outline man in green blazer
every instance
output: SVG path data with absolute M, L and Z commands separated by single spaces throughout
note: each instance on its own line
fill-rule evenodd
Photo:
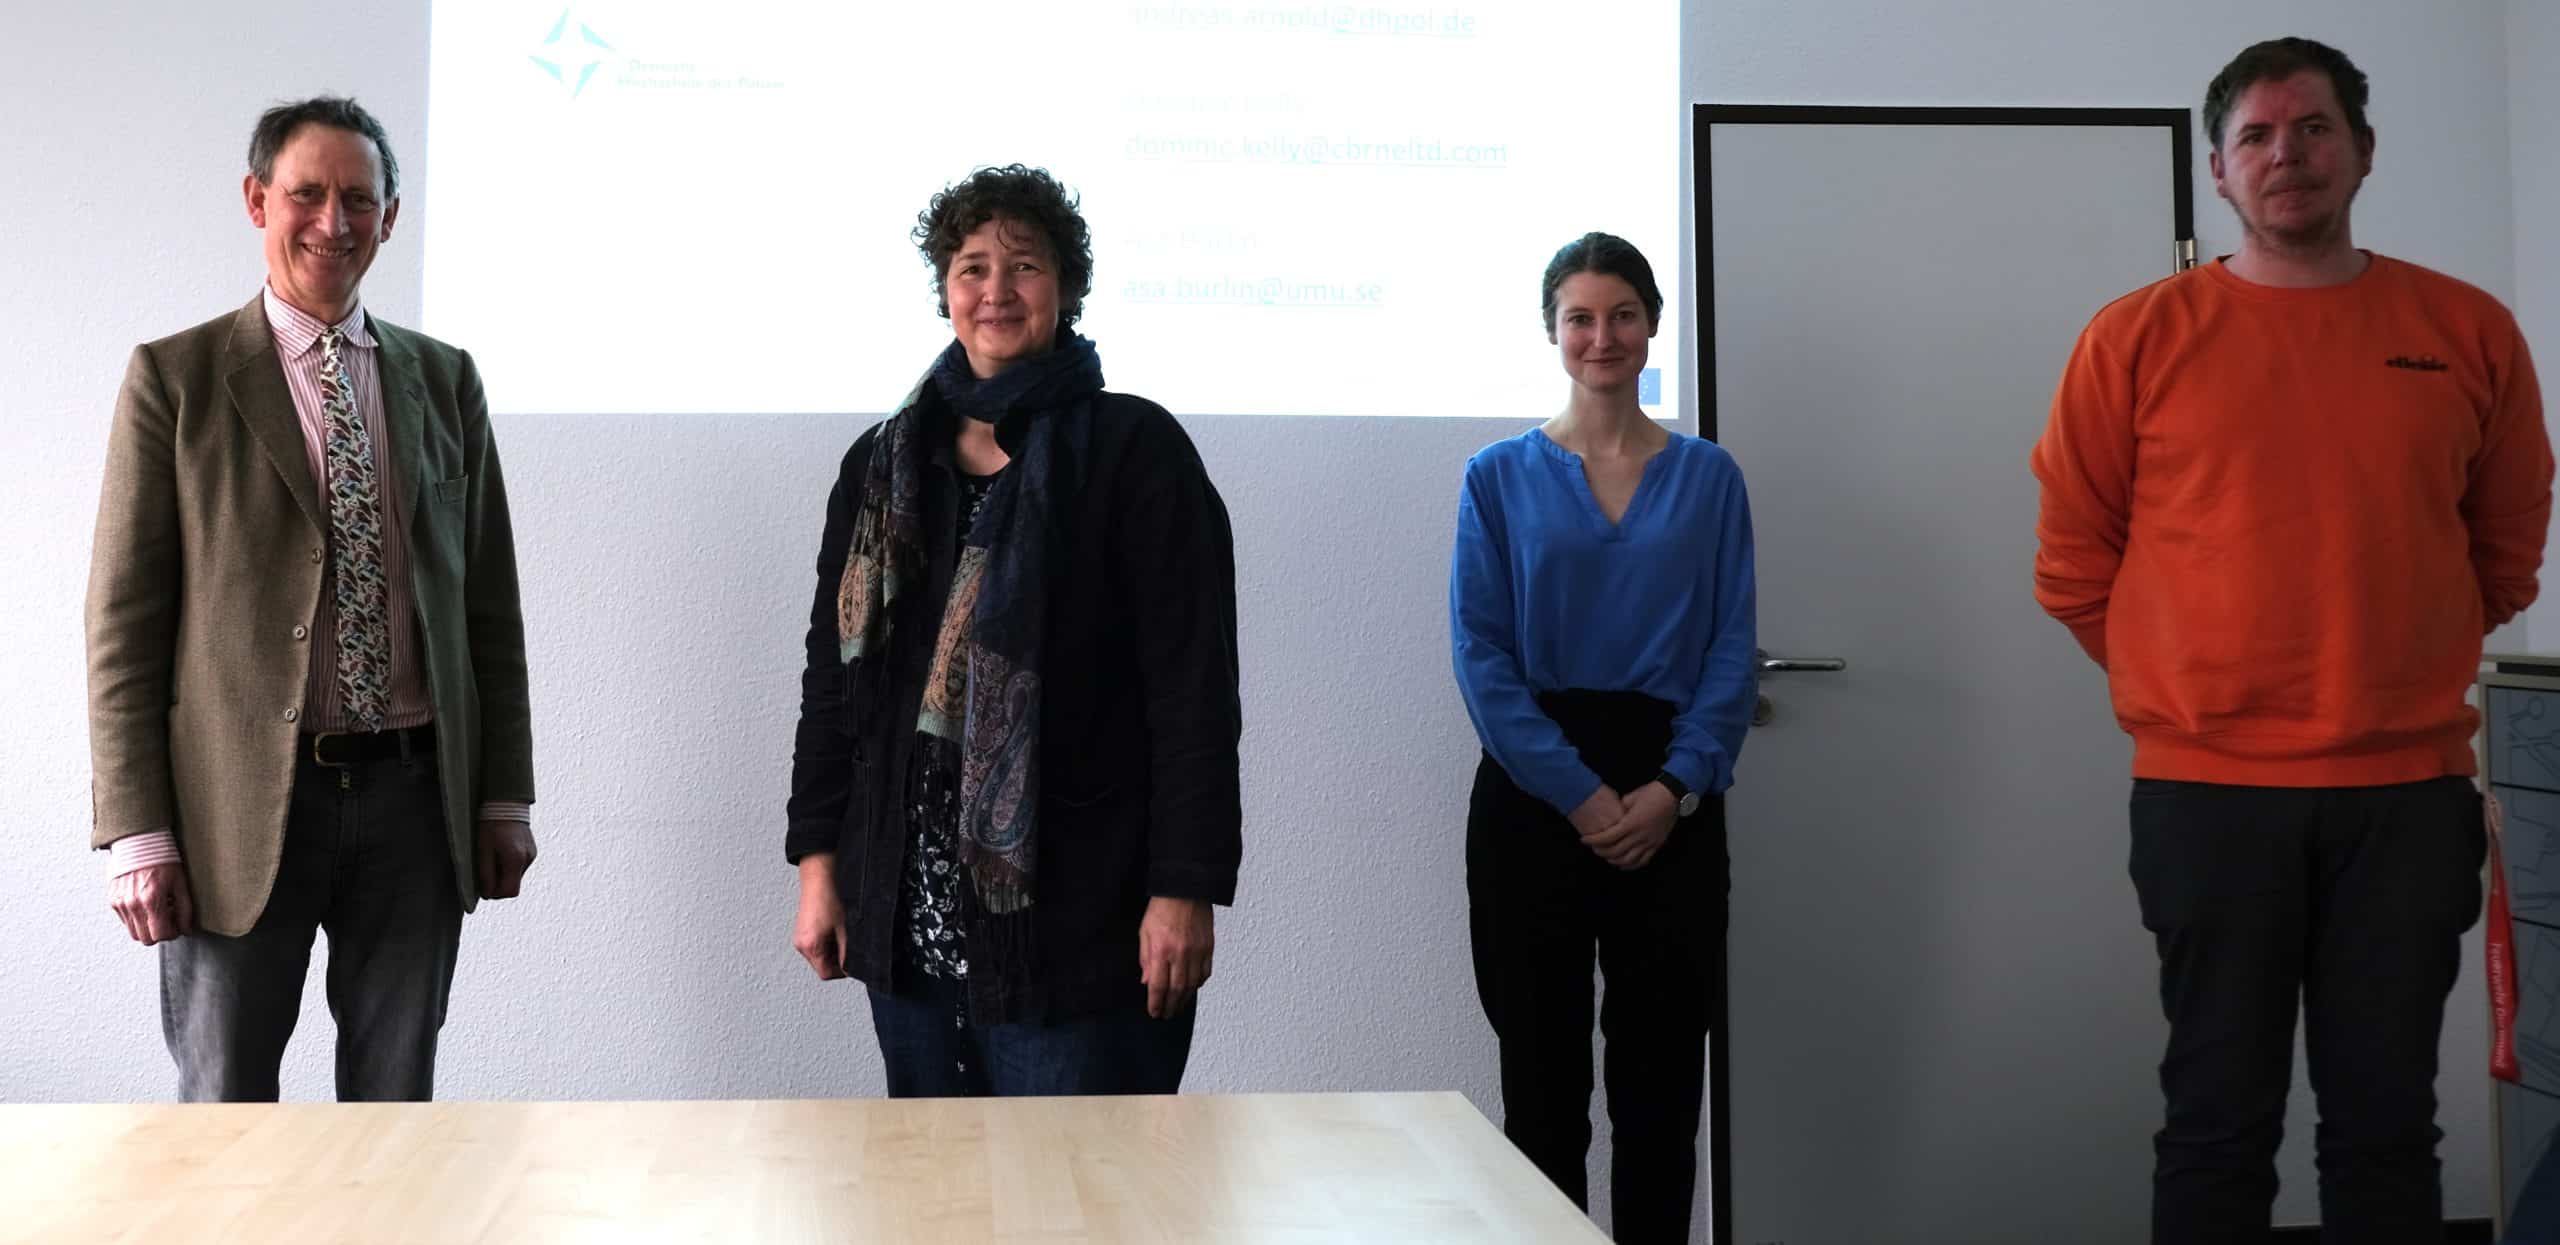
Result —
M 112 851 L 111 905 L 136 941 L 159 948 L 165 1035 L 186 1101 L 273 1100 L 317 930 L 329 934 L 328 998 L 338 1025 L 337 1090 L 341 1100 L 426 1100 L 463 917 L 480 899 L 513 897 L 534 857 L 530 807 L 534 797 L 524 641 L 506 495 L 481 384 L 468 353 L 366 314 L 357 287 L 398 214 L 398 167 L 380 123 L 352 100 L 322 97 L 269 109 L 253 133 L 243 195 L 267 256 L 266 287 L 242 309 L 136 349 L 114 410 L 86 607 L 95 848 Z

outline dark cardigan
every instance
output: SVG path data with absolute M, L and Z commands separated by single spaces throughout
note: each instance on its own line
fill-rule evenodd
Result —
M 1137 927 L 1151 896 L 1232 903 L 1241 853 L 1240 713 L 1232 525 L 1188 435 L 1168 412 L 1143 398 L 1105 392 L 1096 396 L 1085 482 L 1070 507 L 1050 597 L 1041 742 L 1044 771 L 1030 972 L 971 972 L 970 1011 L 977 1024 L 1057 1020 L 1143 1003 Z M 893 989 L 900 872 L 909 837 L 901 802 L 930 651 L 956 560 L 954 417 L 925 385 L 915 399 L 934 458 L 924 474 L 922 527 L 930 544 L 923 582 L 900 594 L 886 703 L 850 704 L 837 627 L 837 593 L 877 425 L 854 441 L 829 499 L 809 622 L 785 845 L 788 860 L 831 850 L 848 932 L 846 972 L 876 989 Z M 1015 452 L 1022 429 L 1011 419 L 997 427 L 998 445 Z M 972 963 L 986 952 L 972 939 Z

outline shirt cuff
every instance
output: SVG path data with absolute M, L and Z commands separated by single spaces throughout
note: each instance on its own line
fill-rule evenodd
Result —
M 1701 750 L 1677 750 L 1665 759 L 1663 769 L 1688 785 L 1691 791 L 1703 797 L 1721 794 L 1732 785 L 1732 771 L 1720 748 L 1711 753 Z
M 181 863 L 182 859 L 173 831 L 156 830 L 128 836 L 114 841 L 109 845 L 111 876 L 118 876 L 155 866 Z
M 166 830 L 156 830 L 128 836 L 114 841 L 109 846 L 111 876 L 119 876 L 159 865 L 181 863 L 182 859 L 174 834 Z M 532 821 L 530 804 L 521 802 L 487 802 L 479 808 L 479 817 L 484 820 L 511 820 L 529 825 Z

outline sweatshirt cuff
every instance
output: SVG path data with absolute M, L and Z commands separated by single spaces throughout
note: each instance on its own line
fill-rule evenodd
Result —
M 485 801 L 478 807 L 478 820 L 506 820 L 519 822 L 530 825 L 532 821 L 531 805 L 526 802 L 504 801 Z
M 118 876 L 156 866 L 181 863 L 182 859 L 174 834 L 167 830 L 154 830 L 114 840 L 109 847 L 111 876 Z

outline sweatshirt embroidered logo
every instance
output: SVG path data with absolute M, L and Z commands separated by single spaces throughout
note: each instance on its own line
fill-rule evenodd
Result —
M 2449 364 L 2432 355 L 2409 356 L 2399 355 L 2386 359 L 2386 365 L 2393 368 L 2429 372 L 2441 372 L 2449 370 Z

